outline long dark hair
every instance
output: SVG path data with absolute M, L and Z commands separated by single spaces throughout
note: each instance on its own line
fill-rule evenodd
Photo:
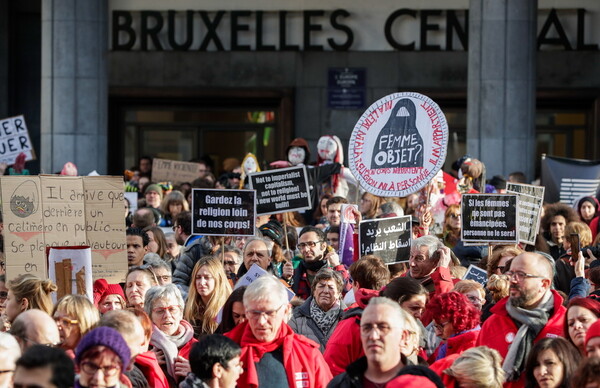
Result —
M 569 382 L 573 376 L 581 359 L 581 355 L 578 349 L 572 344 L 562 337 L 555 338 L 545 338 L 539 341 L 535 344 L 528 357 L 525 370 L 526 376 L 526 388 L 535 388 L 539 386 L 534 375 L 534 368 L 539 365 L 538 358 L 539 354 L 545 350 L 552 350 L 563 365 L 563 378 L 558 388 L 569 388 Z
M 223 334 L 228 332 L 232 330 L 236 325 L 233 318 L 233 303 L 238 302 L 243 303 L 243 296 L 247 286 L 243 286 L 234 290 L 230 295 L 223 306 L 221 323 L 220 323 L 215 332 L 216 333 Z

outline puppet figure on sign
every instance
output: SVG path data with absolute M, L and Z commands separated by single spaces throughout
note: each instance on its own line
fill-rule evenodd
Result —
M 340 140 L 337 136 L 331 135 L 325 135 L 318 140 L 317 147 L 318 153 L 317 166 L 324 166 L 330 164 L 340 164 L 340 168 L 339 173 L 331 174 L 328 180 L 323 181 L 320 194 L 329 194 L 333 196 L 337 196 L 348 197 L 349 193 L 353 199 L 352 193 L 349 192 L 348 181 L 354 186 L 358 183 L 352 174 L 349 169 L 343 166 L 344 160 L 343 148 Z
M 377 138 L 373 152 L 373 156 L 370 169 L 415 167 L 423 167 L 423 157 L 424 149 L 423 140 L 416 125 L 416 108 L 412 100 L 405 98 L 398 101 L 394 107 L 387 122 L 381 130 Z
M 240 182 L 240 189 L 248 188 L 247 177 L 249 174 L 261 171 L 259 165 L 259 163 L 255 155 L 249 152 L 245 157 L 242 162 L 242 170 Z

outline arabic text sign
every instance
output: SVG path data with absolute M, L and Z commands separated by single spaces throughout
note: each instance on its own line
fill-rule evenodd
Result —
M 26 156 L 26 161 L 35 160 L 35 154 L 28 132 L 24 117 L 23 115 L 0 120 L 0 163 L 5 163 L 9 165 L 14 164 L 16 158 L 22 151 Z
M 175 183 L 192 182 L 204 173 L 200 171 L 202 168 L 202 164 L 187 162 L 155 158 L 153 159 L 152 174 L 152 182 L 170 182 Z
M 379 196 L 404 196 L 416 192 L 427 184 L 443 166 L 446 156 L 448 141 L 448 127 L 444 114 L 436 103 L 427 97 L 418 93 L 403 92 L 389 95 L 372 104 L 364 113 L 354 127 L 349 144 L 349 165 L 352 172 L 366 191 Z
M 92 266 L 94 278 L 104 278 L 113 283 L 123 282 L 127 269 L 122 177 L 10 176 L 1 177 L 8 278 L 13 278 L 20 274 L 31 273 L 47 278 L 45 250 L 47 246 L 72 246 L 81 245 L 90 246 L 92 250 Z
M 192 199 L 192 234 L 224 236 L 254 236 L 255 218 L 256 211 L 255 202 L 255 190 L 227 190 L 205 189 L 193 189 Z
M 254 173 L 249 175 L 250 187 L 256 191 L 257 215 L 272 214 L 285 212 L 311 209 L 310 193 L 305 166 L 294 167 Z
M 359 236 L 360 256 L 368 255 L 372 254 L 381 258 L 387 264 L 409 260 L 412 236 L 411 219 L 410 215 L 402 217 L 385 218 L 379 219 L 362 221 L 359 225 Z
M 487 271 L 472 264 L 468 267 L 467 271 L 463 277 L 463 280 L 473 280 L 483 285 L 487 284 Z
M 508 183 L 507 185 L 507 193 L 517 194 L 519 202 L 519 212 L 518 216 L 519 228 L 519 241 L 528 244 L 535 245 L 536 237 L 539 231 L 541 214 L 543 203 L 545 187 L 522 184 Z
M 467 243 L 518 243 L 517 206 L 517 195 L 489 194 L 463 194 L 461 207 L 462 217 L 461 240 Z

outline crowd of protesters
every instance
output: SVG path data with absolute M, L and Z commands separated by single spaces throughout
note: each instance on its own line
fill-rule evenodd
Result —
M 573 204 L 545 204 L 536 244 L 473 246 L 461 242 L 461 195 L 465 193 L 505 193 L 506 182 L 527 183 L 521 172 L 485 180 L 485 167 L 479 160 L 464 156 L 419 192 L 404 198 L 385 198 L 366 193 L 340 195 L 335 186 L 348 177 L 341 165 L 320 171 L 314 210 L 257 216 L 254 237 L 192 235 L 191 193 L 193 188 L 238 189 L 245 186 L 246 165 L 230 158 L 217 168 L 210 160 L 200 160 L 202 175 L 190 183 L 152 182 L 151 158 L 142 157 L 137 166 L 126 172 L 126 190 L 138 193 L 137 211 L 131 212 L 131 203 L 125 202 L 128 271 L 122 284 L 112 284 L 103 278 L 94 281 L 93 300 L 81 295 L 67 295 L 53 302 L 54 282 L 25 274 L 9 279 L 0 274 L 0 296 L 3 326 L 0 335 L 0 387 L 370 387 L 600 387 L 600 265 L 599 206 L 596 197 L 585 197 Z M 412 215 L 412 246 L 404 262 L 387 264 L 376 255 L 359 256 L 357 228 L 340 223 L 341 205 L 354 203 L 356 220 Z M 289 160 L 278 167 L 307 162 L 310 154 L 306 143 L 296 138 L 289 147 Z M 471 263 L 488 271 L 486 284 L 461 279 Z M 255 264 L 268 273 L 242 288 L 235 286 Z M 578 234 L 581 248 L 575 255 L 571 234 Z M 351 233 L 342 239 L 344 229 Z

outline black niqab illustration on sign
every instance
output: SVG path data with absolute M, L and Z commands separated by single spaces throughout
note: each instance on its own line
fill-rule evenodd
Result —
M 416 126 L 416 108 L 411 99 L 405 98 L 398 101 L 393 109 L 387 122 L 378 135 L 374 149 L 370 169 L 412 167 L 423 167 L 423 140 Z

